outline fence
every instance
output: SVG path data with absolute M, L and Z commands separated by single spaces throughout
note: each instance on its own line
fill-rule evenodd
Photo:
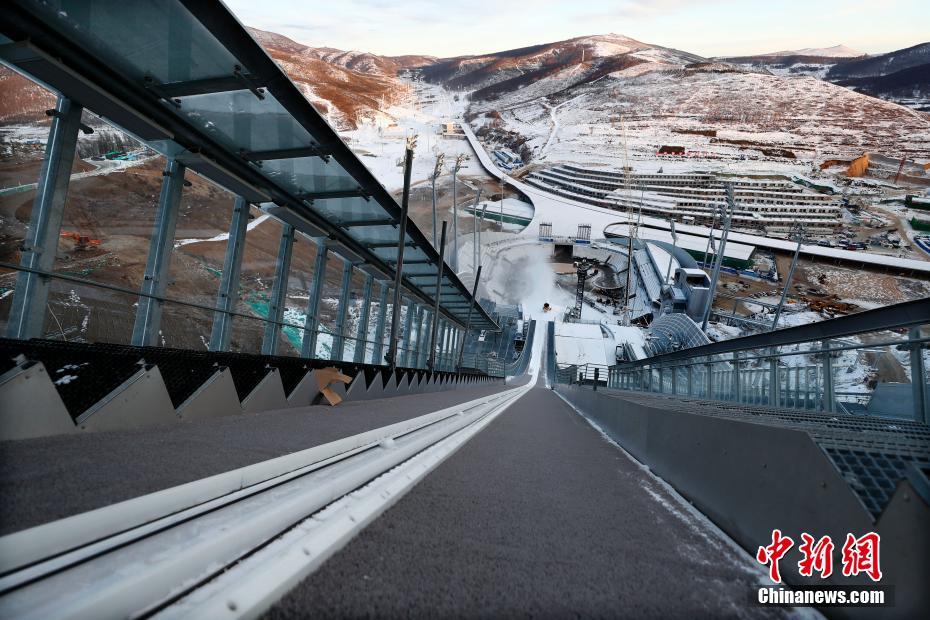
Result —
M 930 298 L 868 311 L 831 320 L 681 350 L 633 362 L 598 368 L 598 381 L 593 380 L 592 368 L 580 366 L 561 367 L 556 370 L 557 381 L 567 383 L 601 384 L 613 389 L 697 397 L 711 400 L 775 407 L 819 411 L 830 414 L 856 414 L 909 419 L 930 423 L 928 374 L 930 333 Z
M 0 267 L 10 270 L 6 275 L 10 285 L 0 288 L 1 298 L 12 299 L 13 277 L 17 271 L 34 272 L 52 281 L 45 319 L 45 333 L 48 338 L 70 341 L 89 341 L 129 344 L 135 319 L 135 305 L 141 296 L 156 299 L 162 304 L 163 317 L 159 337 L 160 345 L 178 348 L 200 349 L 208 346 L 203 334 L 209 335 L 216 312 L 233 318 L 231 351 L 256 352 L 261 350 L 266 329 L 270 324 L 278 327 L 276 355 L 300 356 L 307 342 L 315 343 L 308 357 L 316 359 L 382 365 L 389 341 L 390 310 L 386 310 L 381 339 L 370 337 L 372 329 L 359 330 L 348 321 L 338 330 L 321 324 L 316 330 L 309 330 L 304 323 L 286 319 L 279 321 L 263 316 L 262 306 L 243 299 L 236 309 L 216 308 L 208 297 L 193 301 L 149 294 L 110 283 L 95 281 L 66 272 L 46 272 L 0 262 Z M 397 366 L 405 368 L 425 368 L 429 350 L 425 343 L 431 335 L 420 326 L 413 326 L 409 335 L 404 335 L 397 348 Z M 433 370 L 454 371 L 457 365 L 457 349 L 448 343 L 442 351 L 437 351 Z M 470 367 L 492 376 L 504 376 L 503 363 L 478 361 Z M 438 346 L 444 341 L 440 329 Z M 314 334 L 316 338 L 306 339 L 305 334 Z M 369 329 L 375 319 L 370 315 Z

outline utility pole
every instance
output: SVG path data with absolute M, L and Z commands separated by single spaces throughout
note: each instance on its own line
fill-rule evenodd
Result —
M 673 253 L 670 254 L 665 277 L 665 283 L 667 286 L 669 280 L 670 272 L 674 250 L 677 246 L 677 236 L 675 228 L 675 222 L 673 219 L 669 219 L 670 225 L 671 234 L 673 242 Z
M 503 206 L 504 196 L 504 187 L 503 174 L 500 180 L 500 197 L 500 231 L 503 232 L 504 230 L 504 210 Z
M 630 326 L 632 319 L 632 311 L 630 305 L 630 290 L 632 283 L 632 271 L 634 263 L 633 251 L 634 245 L 634 225 L 631 220 L 628 220 L 628 250 L 627 254 L 628 260 L 625 289 L 624 293 L 625 297 L 623 312 L 623 325 Z
M 712 217 L 711 227 L 709 232 L 707 245 L 705 251 L 704 257 L 702 262 L 705 269 L 706 269 L 708 261 L 708 257 L 711 247 L 714 235 L 715 228 L 716 224 L 718 208 L 714 207 Z
M 733 214 L 735 210 L 735 201 L 732 185 L 728 183 L 725 187 L 726 191 L 729 210 L 724 212 L 723 227 L 719 248 L 714 266 L 707 303 L 702 324 L 702 330 L 706 330 L 712 308 L 714 298 L 721 268 L 724 260 L 725 248 Z
M 478 209 L 477 209 L 482 191 L 481 187 L 478 187 L 473 208 L 473 219 L 474 223 L 473 238 L 473 272 L 477 272 L 479 268 L 479 256 L 480 248 L 479 244 L 480 240 L 480 222 L 478 218 Z
M 458 220 L 457 211 L 457 175 L 461 168 L 463 163 L 469 158 L 464 154 L 457 155 L 452 169 L 453 185 L 453 251 L 450 264 L 454 273 L 459 272 L 458 257 L 458 239 L 457 224 Z
M 627 139 L 622 113 L 619 120 L 620 124 L 620 134 L 623 150 L 624 188 L 627 200 L 628 234 L 628 250 L 627 255 L 628 261 L 626 277 L 626 284 L 624 293 L 623 324 L 628 327 L 632 321 L 632 310 L 630 303 L 632 280 L 632 270 L 634 266 L 634 239 L 638 231 L 639 217 L 635 226 L 633 222 L 632 183 L 631 169 L 629 162 Z M 640 215 L 643 197 L 641 195 L 640 204 Z
M 433 173 L 430 177 L 432 189 L 432 241 L 434 248 L 438 248 L 437 243 L 437 205 L 436 182 L 442 171 L 444 159 L 444 153 L 441 153 L 437 156 Z
M 783 289 L 775 314 L 770 331 L 774 331 L 777 327 L 788 293 L 790 284 L 794 275 L 799 257 L 801 247 L 804 237 L 804 227 L 800 222 L 796 222 L 792 227 L 791 236 L 796 237 L 797 243 Z
M 408 214 L 411 172 L 414 150 L 416 146 L 417 136 L 413 135 L 407 138 L 404 163 L 404 181 L 401 210 L 401 217 L 399 225 L 399 238 L 397 252 L 397 259 L 395 267 L 395 280 L 393 294 L 393 306 L 389 347 L 385 360 L 392 370 L 396 367 L 399 336 L 398 332 L 399 328 L 401 295 L 404 258 L 404 251 L 406 243 L 406 233 Z
M 483 263 L 480 252 L 481 244 L 481 228 L 479 225 L 478 234 L 479 258 L 479 268 Z M 479 224 L 481 224 L 485 221 L 487 206 L 487 202 L 483 207 Z
M 460 371 L 463 361 L 465 346 L 465 342 L 470 329 L 473 306 L 477 303 L 476 297 L 477 289 L 479 284 L 481 273 L 481 268 L 479 267 L 476 273 L 474 285 L 473 286 L 471 304 L 468 311 L 465 330 L 463 335 L 457 363 L 457 370 Z

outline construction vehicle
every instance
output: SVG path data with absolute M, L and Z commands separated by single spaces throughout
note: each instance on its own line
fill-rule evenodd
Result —
M 71 239 L 75 242 L 74 249 L 76 251 L 85 251 L 93 247 L 99 246 L 102 243 L 100 239 L 91 238 L 87 235 L 83 235 L 77 232 L 71 231 L 62 231 L 59 237 Z

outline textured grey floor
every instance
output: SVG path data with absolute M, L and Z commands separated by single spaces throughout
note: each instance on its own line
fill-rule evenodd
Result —
M 269 612 L 269 618 L 328 617 L 601 617 L 680 618 L 784 615 L 781 610 L 750 606 L 760 574 L 751 559 L 727 546 L 704 521 L 694 518 L 658 483 L 599 434 L 552 392 L 538 386 L 518 401 L 313 574 L 296 587 Z
M 512 387 L 497 384 L 428 394 L 343 403 L 337 407 L 317 406 L 232 416 L 144 430 L 100 433 L 86 433 L 29 440 L 0 442 L 0 535 L 8 533 L 279 456 L 431 412 Z

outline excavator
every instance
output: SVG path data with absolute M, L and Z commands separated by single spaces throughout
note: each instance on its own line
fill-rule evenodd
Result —
M 74 251 L 84 251 L 89 249 L 89 248 L 98 246 L 102 243 L 100 239 L 91 238 L 87 235 L 83 235 L 77 232 L 71 231 L 62 231 L 60 235 L 63 238 L 71 239 L 75 242 Z

